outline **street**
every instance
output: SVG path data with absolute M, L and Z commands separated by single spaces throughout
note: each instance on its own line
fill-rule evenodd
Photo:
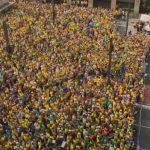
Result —
M 139 145 L 141 149 L 148 150 L 150 150 L 150 140 L 149 142 L 150 136 L 150 114 L 149 116 L 150 112 L 150 107 L 148 106 L 141 105 L 137 105 L 136 109 L 137 111 L 136 117 L 135 128 L 137 132 L 136 135 L 135 143 L 136 141 L 136 148 Z
M 146 66 L 145 79 L 145 85 L 146 85 L 150 86 L 150 53 L 147 58 L 146 63 L 147 65 Z
M 146 63 L 145 78 L 144 85 L 145 83 L 144 98 L 144 104 L 146 105 L 143 105 L 137 104 L 136 109 L 137 112 L 136 117 L 135 128 L 137 132 L 136 133 L 136 137 L 135 141 L 136 147 L 140 146 L 141 149 L 146 150 L 150 150 L 150 106 L 148 106 L 150 103 L 150 53 L 147 58 Z M 134 149 L 136 150 L 136 148 Z
M 118 30 L 121 34 L 125 34 L 126 28 L 126 20 L 124 20 L 118 19 L 120 20 L 116 20 L 117 26 L 118 26 Z M 133 35 L 134 34 L 137 32 L 135 28 L 134 29 L 133 24 L 138 22 L 139 19 L 133 18 L 131 18 L 129 19 L 128 32 L 131 31 Z

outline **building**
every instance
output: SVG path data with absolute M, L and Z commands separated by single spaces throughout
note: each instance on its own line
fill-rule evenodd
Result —
M 134 13 L 134 15 L 138 16 L 137 15 L 139 14 L 140 8 L 140 1 L 142 0 L 67 0 L 67 1 L 70 5 L 73 1 L 81 2 L 79 1 L 87 1 L 88 5 L 88 7 L 92 7 L 101 6 L 101 7 L 115 9 L 119 7 L 120 9 L 120 7 L 123 8 L 128 8 L 128 5 L 129 1 L 131 2 L 131 7 Z

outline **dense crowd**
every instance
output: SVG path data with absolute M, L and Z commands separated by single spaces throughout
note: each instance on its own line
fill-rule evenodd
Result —
M 128 37 L 121 36 L 116 30 L 114 16 L 120 13 L 119 11 L 113 11 L 99 8 L 71 7 L 70 8 L 64 5 L 56 5 L 56 17 L 55 24 L 53 24 L 50 5 L 32 2 L 28 3 L 20 2 L 16 7 L 8 13 L 1 16 L 1 19 L 8 18 L 10 41 L 13 51 L 11 55 L 6 52 L 5 48 L 6 44 L 3 33 L 3 28 L 0 26 L 0 149 L 16 149 L 18 150 L 45 149 L 49 150 L 54 149 L 79 150 L 83 149 L 100 150 L 128 150 L 134 145 L 133 138 L 134 110 L 134 105 L 137 101 L 141 101 L 143 97 L 143 69 L 144 53 L 150 41 L 149 37 L 141 33 Z M 111 81 L 109 84 L 107 79 L 108 71 L 108 53 L 110 46 L 110 37 L 112 37 L 114 48 L 112 55 Z

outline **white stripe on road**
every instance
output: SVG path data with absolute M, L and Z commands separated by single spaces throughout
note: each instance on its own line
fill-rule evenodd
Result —
M 134 124 L 135 126 L 144 128 L 149 129 L 150 129 L 150 127 L 149 126 L 145 126 L 137 124 Z
M 121 25 L 117 25 L 120 27 L 126 27 L 126 26 L 119 24 Z M 127 26 L 131 28 L 132 28 L 136 30 L 133 26 Z
M 150 105 L 147 105 L 135 104 L 135 106 L 140 107 L 142 107 L 148 110 L 150 110 Z

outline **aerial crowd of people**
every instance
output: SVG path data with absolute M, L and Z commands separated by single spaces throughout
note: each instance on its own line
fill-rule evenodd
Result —
M 134 146 L 133 133 L 134 135 L 133 125 L 135 121 L 134 114 L 135 103 L 143 100 L 143 67 L 145 51 L 148 47 L 150 42 L 150 38 L 142 33 L 138 33 L 134 35 L 126 37 L 119 34 L 116 27 L 114 16 L 119 15 L 122 11 L 97 8 L 92 8 L 69 6 L 63 4 L 55 6 L 56 15 L 55 22 L 52 19 L 52 10 L 50 4 L 43 4 L 39 2 L 20 2 L 10 11 L 1 15 L 0 19 L 7 19 L 10 43 L 13 50 L 12 54 L 6 51 L 6 44 L 2 25 L 0 28 L 0 149 L 32 150 L 55 150 L 59 149 L 72 150 L 79 150 L 83 149 L 94 150 L 128 150 Z M 111 44 L 110 39 L 112 39 L 113 49 L 112 54 L 111 81 L 108 83 L 108 63 Z

